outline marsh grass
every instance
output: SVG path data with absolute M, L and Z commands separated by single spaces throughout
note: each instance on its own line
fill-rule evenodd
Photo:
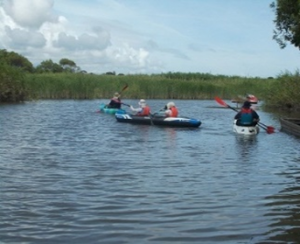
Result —
M 266 100 L 267 107 L 274 108 L 278 108 L 282 110 L 293 110 L 300 111 L 300 74 L 297 70 L 294 74 L 286 72 L 278 76 L 276 80 L 272 84 L 266 91 L 265 102 Z
M 144 98 L 147 99 L 213 99 L 216 95 L 226 99 L 230 99 L 238 95 L 244 95 L 247 93 L 251 93 L 263 99 L 266 90 L 275 81 L 271 79 L 237 77 L 215 76 L 207 74 L 190 74 L 185 75 L 180 73 L 175 75 L 170 74 L 150 75 L 127 75 L 121 76 L 107 75 L 60 73 L 56 74 L 48 73 L 42 74 L 26 74 L 25 83 L 31 99 L 91 99 L 110 98 L 116 91 L 120 92 L 127 83 L 128 88 L 122 92 L 122 97 L 134 99 Z

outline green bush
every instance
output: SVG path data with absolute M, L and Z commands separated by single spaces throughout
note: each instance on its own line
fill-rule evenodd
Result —
M 18 68 L 16 68 L 8 65 L 4 63 L 0 63 L 0 103 L 21 102 L 25 100 L 25 98 L 26 94 L 24 82 L 24 77 L 23 74 L 25 73 Z

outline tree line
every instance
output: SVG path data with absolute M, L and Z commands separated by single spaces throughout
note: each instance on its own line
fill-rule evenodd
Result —
M 9 102 L 20 102 L 25 100 L 26 96 L 26 91 L 24 81 L 24 76 L 27 73 L 71 73 L 84 72 L 77 66 L 75 62 L 69 59 L 65 58 L 60 59 L 59 63 L 54 63 L 51 59 L 42 61 L 40 64 L 35 67 L 33 65 L 27 58 L 15 52 L 4 49 L 0 49 L 0 103 Z
M 15 68 L 17 68 L 23 71 L 31 73 L 49 73 L 47 72 L 54 73 L 68 72 L 71 73 L 79 72 L 81 71 L 80 67 L 77 66 L 75 62 L 69 59 L 65 58 L 60 59 L 58 63 L 53 62 L 51 59 L 45 60 L 35 67 L 33 65 L 27 58 L 17 53 L 12 51 L 10 52 L 4 49 L 0 49 L 0 62 L 2 65 L 5 64 Z

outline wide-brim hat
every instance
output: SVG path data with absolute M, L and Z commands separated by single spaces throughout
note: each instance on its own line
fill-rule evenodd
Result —
M 175 107 L 175 103 L 174 102 L 170 102 L 167 104 L 167 108 Z
M 143 99 L 141 99 L 138 104 L 141 106 L 146 104 L 146 101 Z

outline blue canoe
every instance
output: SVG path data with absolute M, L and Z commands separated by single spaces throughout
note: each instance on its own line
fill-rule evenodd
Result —
M 121 114 L 125 114 L 126 112 L 127 111 L 123 109 L 109 108 L 106 107 L 106 104 L 100 104 L 100 112 L 106 113 L 109 114 L 114 114 L 118 113 Z
M 154 125 L 160 126 L 179 127 L 198 127 L 202 124 L 200 120 L 186 117 L 175 117 L 153 116 L 138 116 L 136 115 L 116 113 L 115 116 L 118 122 L 122 122 L 135 124 Z

